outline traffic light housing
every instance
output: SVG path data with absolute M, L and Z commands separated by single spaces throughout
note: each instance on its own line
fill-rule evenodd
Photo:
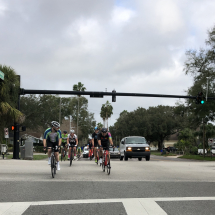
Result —
M 205 98 L 202 92 L 199 92 L 196 98 L 196 104 L 204 104 L 205 102 Z
M 116 95 L 113 95 L 117 93 L 116 92 L 114 89 L 112 92 L 112 102 L 116 102 Z

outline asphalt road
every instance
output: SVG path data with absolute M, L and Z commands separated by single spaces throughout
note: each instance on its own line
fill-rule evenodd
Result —
M 215 162 L 190 161 L 177 158 L 165 158 L 158 156 L 152 156 L 149 162 L 130 159 L 127 161 L 120 161 L 117 159 L 111 159 L 111 174 L 104 173 L 101 168 L 92 161 L 85 158 L 73 162 L 71 168 L 68 161 L 60 162 L 62 168 L 57 173 L 54 179 L 51 178 L 51 174 L 50 167 L 47 163 L 47 159 L 39 161 L 15 160 L 0 160 L 0 214 L 44 214 L 85 214 L 89 215 L 112 214 L 126 214 L 130 215 L 153 214 L 172 214 L 176 215 L 191 214 L 214 214 L 215 208 Z

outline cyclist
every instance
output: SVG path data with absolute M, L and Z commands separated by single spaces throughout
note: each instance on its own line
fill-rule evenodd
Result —
M 89 151 L 88 158 L 89 160 L 92 153 L 93 147 L 92 138 L 89 134 L 89 141 L 87 147 L 88 149 L 89 147 Z
M 70 134 L 69 134 L 67 139 L 67 143 L 69 146 L 69 158 L 71 155 L 71 149 L 73 146 L 74 155 L 74 159 L 76 159 L 76 146 L 74 145 L 78 145 L 78 142 L 77 135 L 76 135 L 74 130 L 70 130 Z
M 97 155 L 96 157 L 97 153 L 98 141 L 97 137 L 98 139 L 98 134 L 99 130 L 98 127 L 95 127 L 94 130 L 95 130 L 93 134 L 92 135 L 92 142 L 94 149 L 95 163 L 97 162 Z
M 100 163 L 102 163 L 103 152 L 103 148 L 104 146 L 105 150 L 109 151 L 109 142 L 113 147 L 113 143 L 112 138 L 110 134 L 108 134 L 108 132 L 106 128 L 102 128 L 100 133 L 98 135 L 98 144 L 100 148 L 99 153 L 100 151 Z M 110 153 L 109 156 L 110 158 Z M 108 161 L 109 163 L 109 160 Z
M 45 151 L 47 147 L 48 149 L 48 163 L 50 166 L 51 162 L 51 155 L 52 147 L 55 147 L 55 150 L 54 150 L 57 163 L 57 170 L 60 170 L 59 157 L 59 149 L 58 149 L 61 145 L 62 138 L 61 135 L 60 127 L 60 123 L 56 122 L 57 121 L 52 121 L 51 124 L 51 128 L 46 129 L 45 134 L 44 132 L 43 146 L 44 144 L 44 149 Z
M 61 152 L 62 155 L 63 151 L 63 147 L 66 152 L 67 150 L 67 145 L 66 147 L 67 143 L 67 140 L 68 136 L 67 131 L 64 131 L 62 135 L 62 141 Z M 65 155 L 64 154 L 64 156 L 65 156 Z

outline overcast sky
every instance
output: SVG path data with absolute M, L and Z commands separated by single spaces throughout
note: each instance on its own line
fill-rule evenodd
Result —
M 207 31 L 215 25 L 215 0 L 153 0 L 149 1 L 143 0 L 63 0 L 0 0 L 0 64 L 11 66 L 21 77 L 21 87 L 27 89 L 66 90 L 72 90 L 74 84 L 82 82 L 88 91 L 110 91 L 114 89 L 118 92 L 149 93 L 181 95 L 186 95 L 185 91 L 193 82 L 192 78 L 184 74 L 183 69 L 186 58 L 185 52 L 189 49 L 198 49 L 205 46 L 205 40 L 207 36 Z M 128 97 L 116 97 L 116 103 L 112 103 L 113 107 L 113 115 L 109 121 L 109 125 L 113 125 L 123 110 L 132 111 L 139 107 L 147 108 L 151 106 L 164 105 L 175 105 L 176 99 Z M 103 122 L 99 115 L 101 107 L 107 100 L 112 101 L 111 97 L 97 98 L 91 98 L 87 96 L 89 103 L 89 110 L 94 113 L 97 122 Z

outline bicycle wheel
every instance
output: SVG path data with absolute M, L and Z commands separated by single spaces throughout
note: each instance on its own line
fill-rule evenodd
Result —
M 57 163 L 55 159 L 54 160 L 54 174 L 56 174 L 56 167 Z
M 73 156 L 72 155 L 73 153 L 71 151 L 70 160 L 70 167 L 72 164 Z
M 107 170 L 108 176 L 110 173 L 110 168 L 111 170 L 110 163 L 110 159 L 108 154 L 107 157 L 107 158 L 109 161 L 107 165 Z
M 51 170 L 52 178 L 54 178 L 54 164 L 55 160 L 54 162 L 54 156 L 52 154 L 51 159 Z

